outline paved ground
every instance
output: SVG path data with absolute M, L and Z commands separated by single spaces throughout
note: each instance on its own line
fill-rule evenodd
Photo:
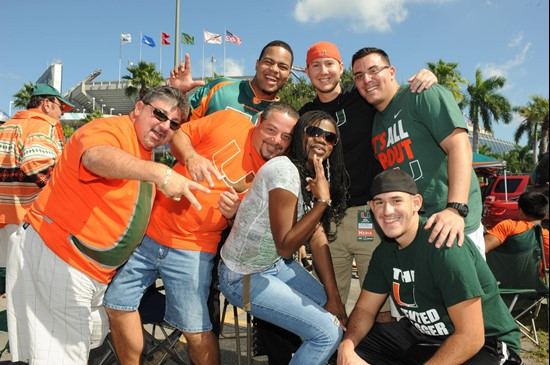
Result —
M 236 352 L 236 341 L 232 335 L 234 334 L 234 319 L 232 313 L 232 308 L 230 305 L 226 317 L 223 332 L 228 338 L 221 337 L 220 342 L 222 365 L 233 365 L 238 364 Z M 241 364 L 246 364 L 246 341 L 244 337 L 246 334 L 246 314 L 239 310 L 238 315 L 239 325 L 243 338 L 241 338 Z M 348 302 L 345 307 L 350 314 L 355 302 L 360 292 L 359 281 L 354 278 Z M 185 364 L 190 364 L 186 352 L 186 344 L 180 340 L 176 346 L 178 350 L 185 359 Z M 263 356 L 253 358 L 252 364 L 263 365 L 268 365 L 267 357 Z M 90 365 L 95 365 L 106 351 L 98 351 L 90 359 Z M 534 348 L 534 345 L 524 337 L 522 337 L 522 350 L 530 350 Z M 6 351 L 0 359 L 0 364 L 8 364 L 10 359 L 9 352 Z M 3 348 L 7 340 L 7 335 L 4 333 L 0 333 L 0 350 Z M 158 355 L 154 355 L 146 364 L 157 364 L 160 359 Z M 5 309 L 5 298 L 0 298 L 0 310 Z M 525 365 L 536 365 L 539 363 L 532 360 L 526 360 Z M 177 364 L 176 362 L 169 360 L 166 364 L 170 365 Z M 107 350 L 107 344 L 105 343 L 103 349 Z M 541 310 L 549 310 L 547 306 Z

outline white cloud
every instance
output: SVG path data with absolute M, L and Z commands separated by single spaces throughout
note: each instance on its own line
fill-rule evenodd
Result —
M 520 46 L 523 39 L 523 32 L 520 32 L 518 35 L 511 40 L 510 41 L 508 45 L 510 48 L 514 48 Z
M 244 65 L 241 64 L 236 60 L 230 58 L 226 58 L 226 62 L 225 66 L 226 72 L 224 73 L 228 76 L 244 76 Z
M 529 41 L 521 50 L 520 52 L 516 54 L 513 58 L 500 65 L 494 64 L 487 64 L 482 66 L 482 70 L 484 78 L 495 76 L 499 76 L 508 77 L 509 72 L 513 69 L 523 64 L 524 63 L 528 52 L 531 46 Z M 511 87 L 508 84 L 506 88 Z
M 397 24 L 402 22 L 408 17 L 408 11 L 405 6 L 408 3 L 444 3 L 453 0 L 342 0 L 338 1 L 330 0 L 298 0 L 294 10 L 294 18 L 300 22 L 305 23 L 318 23 L 325 20 L 332 19 L 344 20 L 352 30 L 360 32 L 370 30 L 381 32 L 387 32 L 391 30 L 392 24 Z
M 21 76 L 12 72 L 7 72 L 5 73 L 0 73 L 0 79 L 15 80 L 21 79 Z
M 240 62 L 234 59 L 226 58 L 225 63 L 225 75 L 229 77 L 240 76 L 244 76 L 244 65 Z M 219 75 L 222 75 L 224 71 L 223 58 L 215 58 L 215 62 L 213 64 L 210 58 L 206 58 L 204 66 L 204 76 L 209 77 L 213 76 L 212 67 L 214 67 L 214 72 Z

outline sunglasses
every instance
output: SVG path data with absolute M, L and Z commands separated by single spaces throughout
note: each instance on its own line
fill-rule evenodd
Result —
M 64 105 L 60 102 L 58 103 L 54 101 L 50 100 L 51 102 L 52 103 L 58 106 L 59 107 L 61 112 L 63 113 L 64 111 Z M 58 99 L 53 99 L 56 100 Z
M 152 104 L 144 102 L 145 105 L 151 106 L 153 110 L 152 111 L 153 116 L 159 121 L 162 122 L 169 120 L 170 124 L 169 125 L 171 129 L 175 131 L 179 129 L 181 123 L 177 120 L 172 120 L 161 110 L 152 105 Z
M 304 128 L 304 131 L 307 136 L 312 137 L 318 137 L 323 136 L 323 137 L 327 143 L 334 145 L 336 145 L 338 141 L 338 138 L 336 134 L 332 132 L 328 131 L 325 130 L 316 126 L 309 126 Z

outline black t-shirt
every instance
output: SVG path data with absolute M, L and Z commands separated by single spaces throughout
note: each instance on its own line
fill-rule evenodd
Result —
M 346 169 L 350 178 L 350 186 L 349 190 L 350 196 L 348 206 L 354 206 L 365 205 L 367 201 L 371 199 L 370 192 L 370 187 L 373 179 L 382 169 L 377 160 L 375 159 L 371 141 L 372 137 L 372 127 L 376 110 L 365 100 L 361 97 L 356 88 L 353 87 L 343 91 L 337 98 L 330 102 L 324 103 L 317 98 L 303 106 L 300 110 L 300 114 L 314 110 L 322 110 L 330 114 L 336 121 L 340 131 Z

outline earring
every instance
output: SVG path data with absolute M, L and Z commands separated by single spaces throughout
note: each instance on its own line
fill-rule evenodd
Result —
M 327 180 L 329 183 L 329 187 L 330 185 L 330 162 L 328 158 L 326 161 L 326 168 L 327 172 L 326 177 L 327 175 Z

